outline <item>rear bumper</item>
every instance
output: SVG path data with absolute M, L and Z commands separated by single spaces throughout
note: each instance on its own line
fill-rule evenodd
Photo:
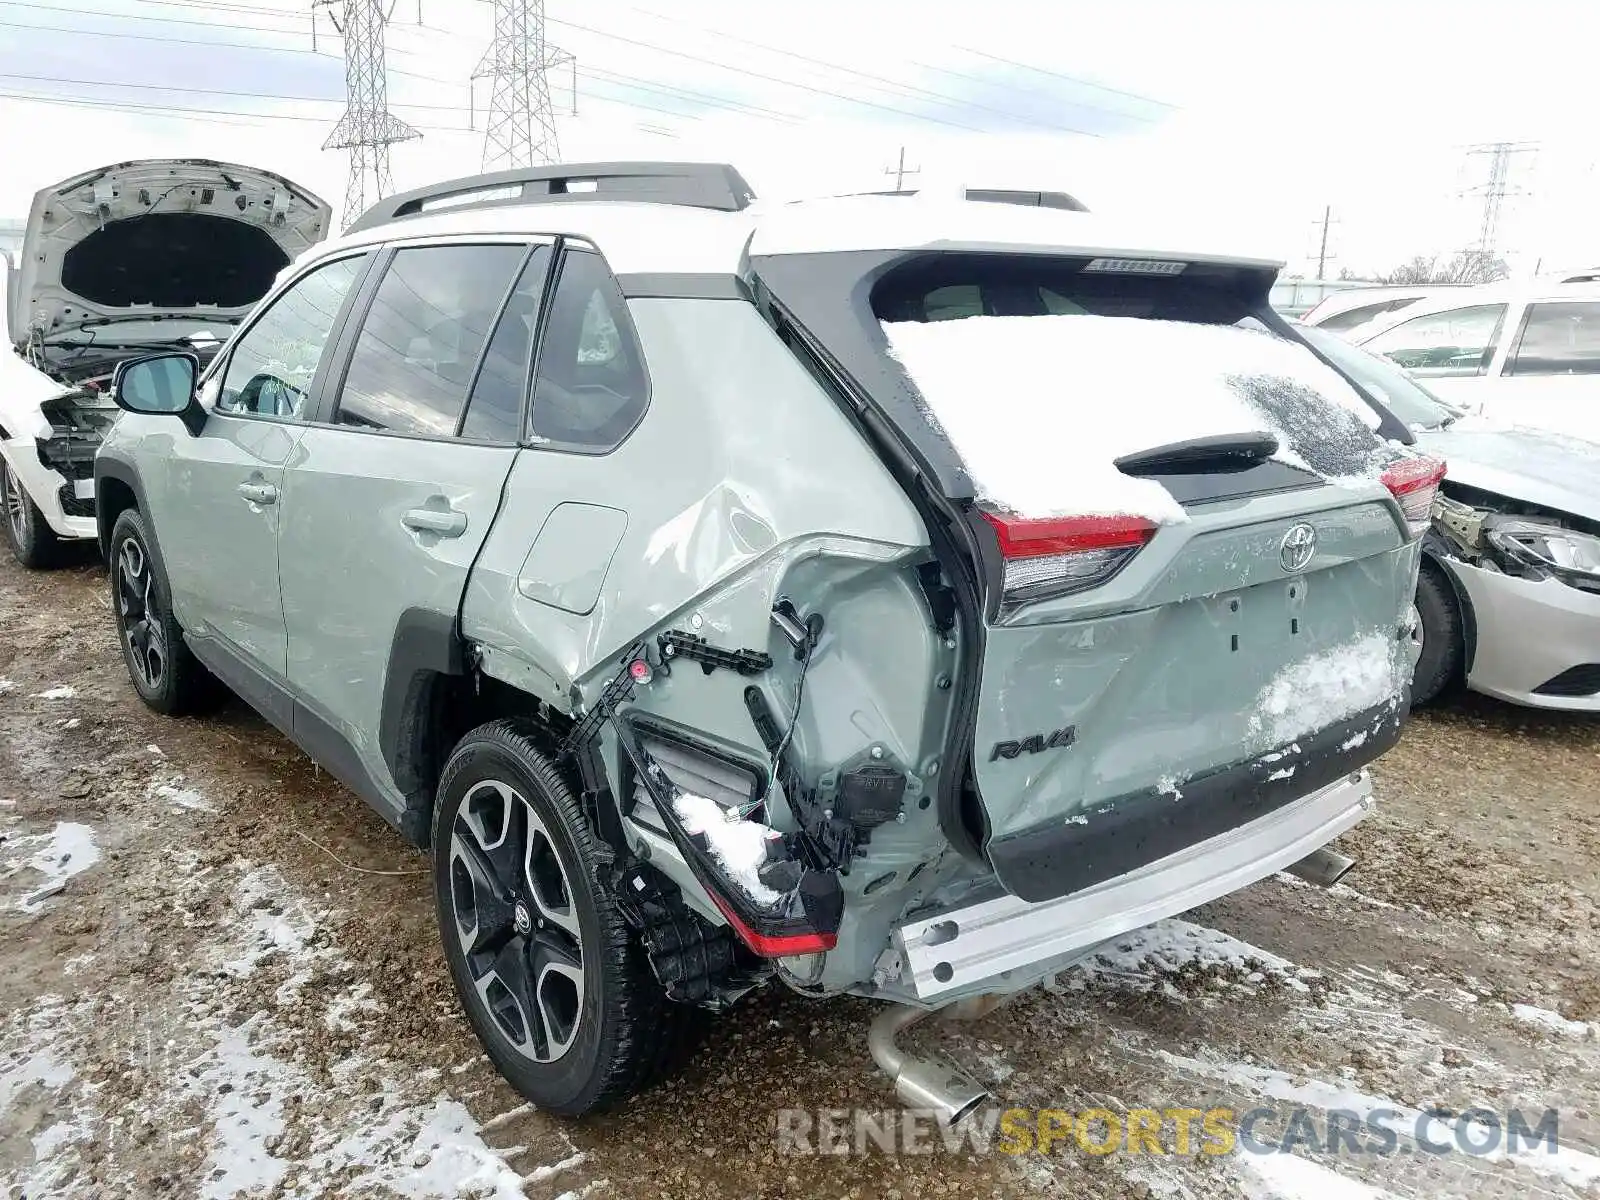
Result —
M 1116 797 L 1078 823 L 1055 821 L 991 841 L 986 848 L 991 865 L 1008 890 L 1026 902 L 1038 903 L 1073 894 L 1128 874 L 1260 818 L 1361 769 L 1398 742 L 1410 705 L 1405 695 L 1274 751 L 1182 782 L 1175 790 L 1148 789 Z
M 1354 825 L 1372 806 L 1370 775 L 1362 771 L 1341 778 L 1244 824 L 1187 847 L 1122 876 L 1045 903 L 1031 903 L 1014 896 L 1005 896 L 901 924 L 893 933 L 901 973 L 898 983 L 922 1003 L 939 1004 L 961 993 L 1014 991 L 1078 960 L 1106 940 L 1238 890 L 1300 860 Z
M 1600 711 L 1600 683 L 1594 695 L 1543 694 L 1538 690 L 1574 668 L 1600 663 L 1600 595 L 1585 592 L 1554 579 L 1539 581 L 1521 579 L 1454 560 L 1443 561 L 1471 602 L 1477 641 L 1467 680 L 1472 689 L 1518 704 L 1563 710 Z

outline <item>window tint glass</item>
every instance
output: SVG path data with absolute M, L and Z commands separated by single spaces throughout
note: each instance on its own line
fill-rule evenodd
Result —
M 417 435 L 453 436 L 464 405 L 468 386 L 497 311 L 527 250 L 517 245 L 421 246 L 397 251 L 365 317 L 342 388 L 336 420 L 343 424 Z
M 1516 353 L 1507 367 L 1507 374 L 1529 375 L 1540 374 L 1600 374 L 1600 303 L 1563 302 L 1532 304 Z
M 477 439 L 512 442 L 520 437 L 521 409 L 527 375 L 529 353 L 552 252 L 549 246 L 538 246 L 529 259 L 506 306 L 490 342 L 471 394 L 461 436 Z
M 217 403 L 219 411 L 301 418 L 305 415 L 306 396 L 337 315 L 364 261 L 362 255 L 331 262 L 312 271 L 277 298 L 263 316 L 247 329 L 230 351 Z
M 621 441 L 639 420 L 648 401 L 649 387 L 638 342 L 620 290 L 598 253 L 568 250 L 564 257 L 540 348 L 533 402 L 532 424 L 534 438 L 562 447 L 585 450 L 605 450 Z
M 1415 302 L 1415 298 L 1398 299 L 1359 306 L 1331 316 L 1316 323 L 1316 327 L 1334 331 L 1345 331 L 1353 329 L 1373 318 L 1382 314 Z
M 1468 376 L 1481 374 L 1492 358 L 1506 306 L 1501 304 L 1465 307 L 1412 318 L 1364 343 L 1368 350 L 1385 355 L 1402 367 L 1435 376 Z

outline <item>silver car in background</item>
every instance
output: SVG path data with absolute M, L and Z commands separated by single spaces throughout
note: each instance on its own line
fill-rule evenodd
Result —
M 1413 703 L 1426 703 L 1457 679 L 1473 690 L 1524 706 L 1600 712 L 1600 444 L 1548 431 L 1499 425 L 1448 406 L 1398 367 L 1321 329 L 1301 328 L 1305 338 L 1366 387 L 1412 429 L 1419 445 L 1449 462 L 1449 472 L 1433 507 L 1433 528 L 1426 538 L 1417 598 L 1423 647 L 1413 685 Z

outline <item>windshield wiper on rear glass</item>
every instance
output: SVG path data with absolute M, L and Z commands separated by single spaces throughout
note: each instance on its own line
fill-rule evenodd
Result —
M 1279 450 L 1281 444 L 1274 435 L 1263 431 L 1201 437 L 1160 446 L 1126 455 L 1114 460 L 1115 467 L 1125 474 L 1137 476 L 1173 473 L 1193 473 L 1205 470 L 1241 470 L 1269 458 Z

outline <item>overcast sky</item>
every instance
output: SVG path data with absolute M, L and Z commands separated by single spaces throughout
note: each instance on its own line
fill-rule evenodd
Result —
M 1460 194 L 1482 182 L 1489 160 L 1466 151 L 1492 139 L 1539 143 L 1538 152 L 1517 156 L 1499 239 L 1523 269 L 1600 263 L 1600 140 L 1594 135 L 1593 56 L 1600 39 L 1600 5 L 1572 0 L 1526 0 L 1513 8 L 1461 1 L 1129 0 L 1093 4 L 1076 0 L 825 0 L 781 5 L 760 0 L 548 0 L 550 40 L 578 56 L 575 118 L 569 71 L 552 75 L 564 159 L 685 158 L 733 161 L 764 196 L 783 198 L 880 187 L 903 145 L 914 183 L 1064 187 L 1101 212 L 1185 212 L 1226 238 L 1247 237 L 1303 270 L 1314 264 L 1324 206 L 1333 206 L 1329 272 L 1382 270 L 1414 253 L 1443 253 L 1476 242 L 1482 200 Z M 194 155 L 249 163 L 285 174 L 342 207 L 345 154 L 319 148 L 342 109 L 342 46 L 326 11 L 278 0 L 0 0 L 0 217 L 24 217 L 33 191 L 76 172 L 137 156 Z M 388 33 L 390 105 L 424 135 L 391 152 L 398 189 L 479 169 L 487 85 L 467 83 L 492 34 L 492 9 L 484 0 L 396 0 Z

